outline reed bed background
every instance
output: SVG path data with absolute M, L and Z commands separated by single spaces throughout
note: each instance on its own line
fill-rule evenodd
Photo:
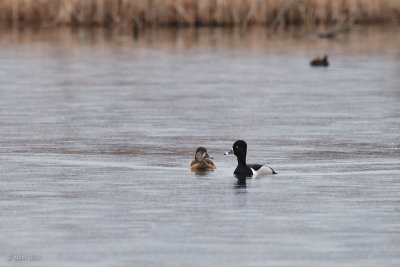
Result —
M 262 25 L 309 25 L 356 24 L 397 23 L 400 19 L 400 0 L 0 0 L 0 22 L 2 26 L 49 26 L 60 25 L 83 26 L 132 26 L 136 27 L 157 26 L 245 26 L 257 24 Z

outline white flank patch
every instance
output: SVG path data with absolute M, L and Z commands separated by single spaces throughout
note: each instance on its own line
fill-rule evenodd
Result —
M 252 168 L 250 168 L 252 172 L 253 173 L 252 178 L 256 177 L 258 174 L 259 173 Z
M 263 166 L 256 172 L 257 176 L 272 175 L 273 173 L 272 169 L 271 168 L 266 166 Z M 252 170 L 253 172 L 253 176 L 254 174 L 254 170 Z

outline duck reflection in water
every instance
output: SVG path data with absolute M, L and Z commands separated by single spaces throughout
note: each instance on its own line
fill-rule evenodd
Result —
M 235 175 L 235 176 L 237 179 L 237 183 L 235 184 L 235 188 L 247 188 L 247 184 L 246 183 L 247 177 L 244 175 Z

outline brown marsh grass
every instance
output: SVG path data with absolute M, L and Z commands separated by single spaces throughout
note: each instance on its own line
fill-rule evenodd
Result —
M 147 26 L 230 26 L 265 25 L 327 25 L 393 23 L 397 23 L 400 18 L 400 0 L 395 0 L 0 0 L 0 22 L 2 26 L 47 26 L 60 25 L 83 26 L 133 26 L 137 28 Z

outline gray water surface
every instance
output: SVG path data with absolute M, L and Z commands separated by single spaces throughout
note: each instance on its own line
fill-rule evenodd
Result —
M 0 213 L 0 266 L 394 266 L 400 266 L 400 30 L 396 28 L 359 28 L 328 41 L 287 32 L 270 33 L 256 27 L 247 31 L 219 29 L 149 31 L 135 40 L 129 33 L 61 29 L 36 31 L 1 31 L 0 36 Z M 238 187 L 233 171 L 236 166 L 236 158 L 223 156 L 237 138 L 248 142 L 248 162 L 268 164 L 277 171 L 278 175 L 247 181 L 246 187 Z M 190 172 L 189 165 L 198 146 L 206 146 L 218 167 L 215 171 L 200 175 Z M 328 53 L 331 63 L 329 68 L 312 68 L 308 65 L 310 58 Z M 11 260 L 13 255 L 38 256 L 39 260 Z

